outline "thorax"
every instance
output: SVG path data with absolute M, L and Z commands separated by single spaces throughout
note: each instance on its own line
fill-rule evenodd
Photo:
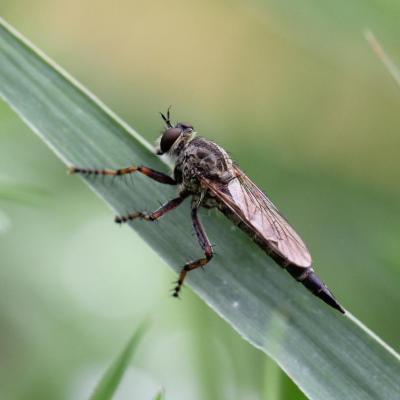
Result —
M 200 183 L 202 177 L 212 180 L 216 180 L 222 183 L 227 182 L 234 177 L 232 161 L 227 153 L 219 145 L 200 137 L 196 137 L 187 144 L 181 151 L 177 157 L 174 170 L 175 179 L 181 184 L 181 189 L 193 194 L 200 194 L 202 190 Z

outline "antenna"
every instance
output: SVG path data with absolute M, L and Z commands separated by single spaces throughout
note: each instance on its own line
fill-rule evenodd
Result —
M 171 105 L 170 105 L 167 110 L 166 117 L 161 111 L 160 114 L 162 118 L 166 124 L 168 128 L 172 128 L 173 126 L 170 121 L 170 113 Z

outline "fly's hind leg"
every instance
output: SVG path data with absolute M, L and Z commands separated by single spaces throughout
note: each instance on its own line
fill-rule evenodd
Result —
M 131 213 L 124 216 L 119 216 L 115 217 L 115 222 L 120 224 L 136 219 L 140 219 L 150 221 L 155 221 L 157 220 L 169 212 L 173 210 L 179 206 L 188 195 L 182 192 L 178 197 L 171 200 L 166 203 L 159 208 L 155 211 L 150 213 L 138 212 Z
M 109 169 L 92 169 L 76 167 L 69 167 L 69 174 L 79 174 L 89 176 L 96 176 L 100 175 L 107 176 L 121 176 L 138 172 L 160 183 L 171 185 L 176 185 L 178 184 L 175 179 L 174 179 L 168 175 L 163 173 L 144 166 L 131 166 L 129 167 L 115 170 Z
M 213 257 L 213 249 L 202 224 L 199 218 L 198 213 L 199 204 L 197 203 L 192 205 L 191 215 L 194 229 L 199 242 L 204 252 L 205 257 L 192 262 L 190 262 L 184 265 L 180 272 L 176 287 L 174 288 L 173 295 L 175 297 L 179 297 L 179 294 L 186 276 L 188 272 L 197 268 L 205 266 Z

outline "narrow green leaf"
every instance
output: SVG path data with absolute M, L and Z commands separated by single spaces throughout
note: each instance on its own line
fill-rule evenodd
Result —
M 400 86 L 400 70 L 388 55 L 387 55 L 382 46 L 371 31 L 366 31 L 364 35 L 373 50 L 377 56 L 382 62 L 389 72 L 397 84 Z
M 39 199 L 48 194 L 46 191 L 34 185 L 5 181 L 0 181 L 0 200 L 14 202 L 19 203 L 25 205 L 32 205 L 38 203 Z
M 218 253 L 206 271 L 194 271 L 189 275 L 188 282 L 204 301 L 247 340 L 273 358 L 310 398 L 327 400 L 332 399 L 397 399 L 400 392 L 400 360 L 398 355 L 349 313 L 345 317 L 315 298 L 264 254 L 249 238 L 239 231 L 232 231 L 230 222 L 216 212 L 209 216 L 206 212 L 202 216 L 212 242 L 218 243 Z M 0 94 L 20 116 L 56 153 L 68 165 L 115 168 L 129 165 L 133 162 L 166 171 L 166 166 L 151 152 L 148 144 L 85 89 L 57 67 L 4 22 L 0 28 Z M 190 235 L 191 227 L 187 203 L 156 225 L 140 221 L 130 225 L 177 271 L 184 262 L 187 254 L 200 255 L 201 251 Z M 174 196 L 174 191 L 140 176 L 133 176 L 134 184 L 116 179 L 112 182 L 104 180 L 87 180 L 88 184 L 119 214 L 129 211 L 156 208 L 159 200 Z
M 109 368 L 103 376 L 97 386 L 93 394 L 90 399 L 93 400 L 107 400 L 111 399 L 116 391 L 126 369 L 127 369 L 137 347 L 146 330 L 147 324 L 142 324 L 137 328 L 124 349 L 119 356 Z
M 155 395 L 154 400 L 165 400 L 165 393 L 164 389 L 162 389 Z
M 0 209 L 0 235 L 6 233 L 10 227 L 11 226 L 11 222 L 7 215 Z
M 274 361 L 270 359 L 268 359 L 265 364 L 264 383 L 264 400 L 280 400 L 281 396 L 282 372 Z M 274 336 L 284 335 L 284 325 L 277 323 L 272 323 L 271 326 L 275 331 Z

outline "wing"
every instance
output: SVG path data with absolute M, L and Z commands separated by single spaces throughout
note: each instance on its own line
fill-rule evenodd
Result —
M 301 267 L 307 267 L 311 266 L 312 262 L 311 256 L 306 246 L 300 237 L 281 214 L 270 200 L 238 167 L 234 166 L 236 177 L 227 183 L 223 183 L 212 180 L 206 178 L 202 178 L 202 182 L 212 193 L 217 198 L 221 201 L 243 221 L 247 225 L 256 232 L 259 236 L 265 240 L 270 248 L 289 262 Z

